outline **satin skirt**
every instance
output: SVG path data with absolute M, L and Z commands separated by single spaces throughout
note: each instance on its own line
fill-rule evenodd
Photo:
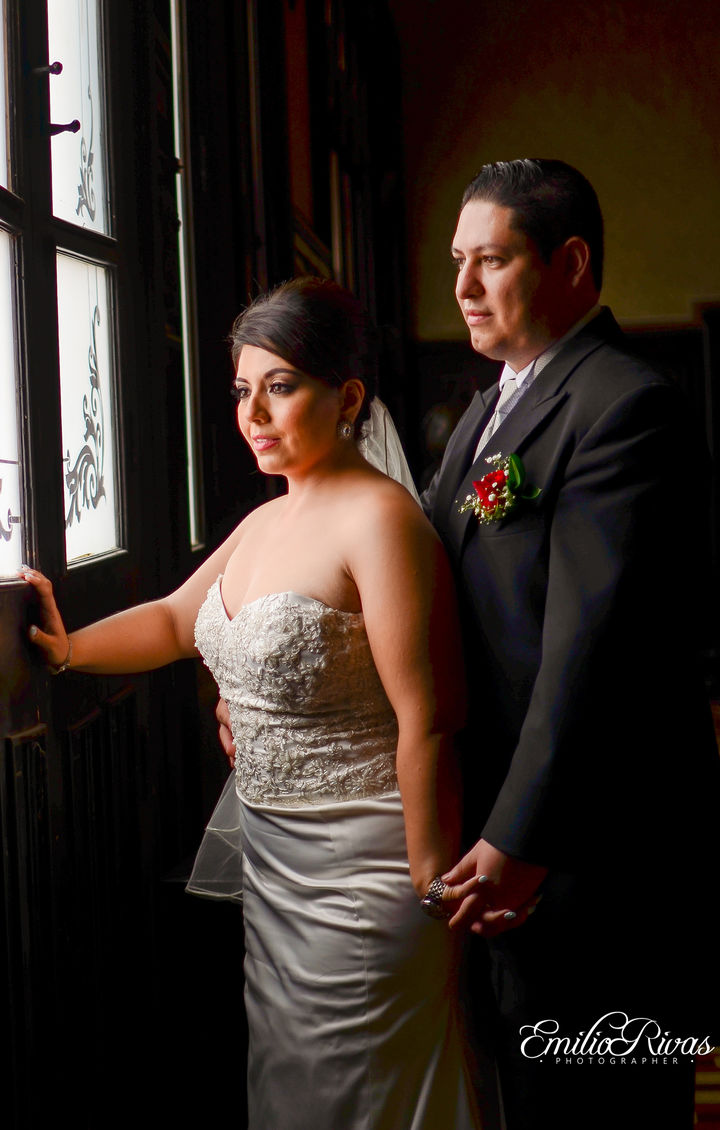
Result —
M 242 890 L 245 927 L 245 1000 L 250 1036 L 248 1074 L 249 1130 L 475 1130 L 479 1125 L 457 1013 L 457 943 L 444 924 L 427 918 L 421 911 L 409 875 L 400 795 L 296 809 L 250 805 L 224 793 L 224 824 L 234 804 L 243 856 Z

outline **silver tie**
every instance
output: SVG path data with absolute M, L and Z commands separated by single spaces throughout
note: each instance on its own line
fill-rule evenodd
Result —
M 507 414 L 511 407 L 508 403 L 515 395 L 517 391 L 516 377 L 508 376 L 504 383 L 494 412 L 487 424 L 478 442 L 475 452 L 475 459 L 487 444 L 497 428 Z

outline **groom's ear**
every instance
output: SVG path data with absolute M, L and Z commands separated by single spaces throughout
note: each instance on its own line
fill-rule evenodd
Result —
M 340 388 L 340 403 L 341 415 L 353 422 L 359 412 L 362 405 L 365 394 L 365 387 L 362 381 L 356 378 L 353 378 L 346 381 Z
M 579 236 L 572 236 L 558 249 L 558 253 L 561 257 L 564 274 L 572 288 L 577 288 L 585 284 L 591 275 L 591 255 L 588 243 Z

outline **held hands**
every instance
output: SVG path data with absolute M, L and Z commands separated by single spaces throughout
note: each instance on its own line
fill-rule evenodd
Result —
M 442 879 L 446 885 L 442 893 L 442 902 L 452 906 L 449 928 L 465 927 L 485 937 L 491 937 L 524 924 L 541 898 L 536 890 L 547 874 L 547 868 L 514 859 L 495 848 L 486 841 L 480 840 Z M 219 739 L 231 767 L 235 767 L 235 746 L 232 735 L 229 711 L 226 702 L 220 697 L 215 713 L 219 729 Z
M 35 589 L 40 603 L 40 627 L 34 624 L 29 627 L 28 634 L 31 640 L 42 652 L 49 666 L 57 672 L 69 666 L 72 648 L 71 643 L 56 604 L 51 583 L 42 573 L 23 565 L 17 574 Z
M 514 859 L 495 848 L 486 841 L 480 840 L 451 870 L 442 876 L 445 885 L 441 900 L 450 907 L 449 928 L 465 927 L 485 937 L 491 937 L 524 924 L 541 898 L 536 890 L 547 874 L 546 868 Z M 225 699 L 219 698 L 215 713 L 219 729 L 219 739 L 231 767 L 235 767 L 235 746 L 232 735 L 229 711 Z
M 450 928 L 465 927 L 485 937 L 491 937 L 523 924 L 535 908 L 541 896 L 537 894 L 538 887 L 547 874 L 547 868 L 512 858 L 481 839 L 451 870 L 442 876 L 447 886 L 443 893 L 443 902 L 460 904 L 454 911 L 449 921 Z

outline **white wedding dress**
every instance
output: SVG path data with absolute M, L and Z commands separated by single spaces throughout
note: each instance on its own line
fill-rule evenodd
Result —
M 196 642 L 229 707 L 236 746 L 236 768 L 211 819 L 188 888 L 197 893 L 243 899 L 245 926 L 245 999 L 249 1028 L 249 1130 L 473 1130 L 478 1127 L 455 1010 L 456 944 L 445 925 L 423 916 L 409 877 L 401 804 L 395 774 L 396 720 L 375 669 L 361 613 L 346 613 L 291 591 L 260 597 L 229 618 L 217 579 L 196 619 Z

